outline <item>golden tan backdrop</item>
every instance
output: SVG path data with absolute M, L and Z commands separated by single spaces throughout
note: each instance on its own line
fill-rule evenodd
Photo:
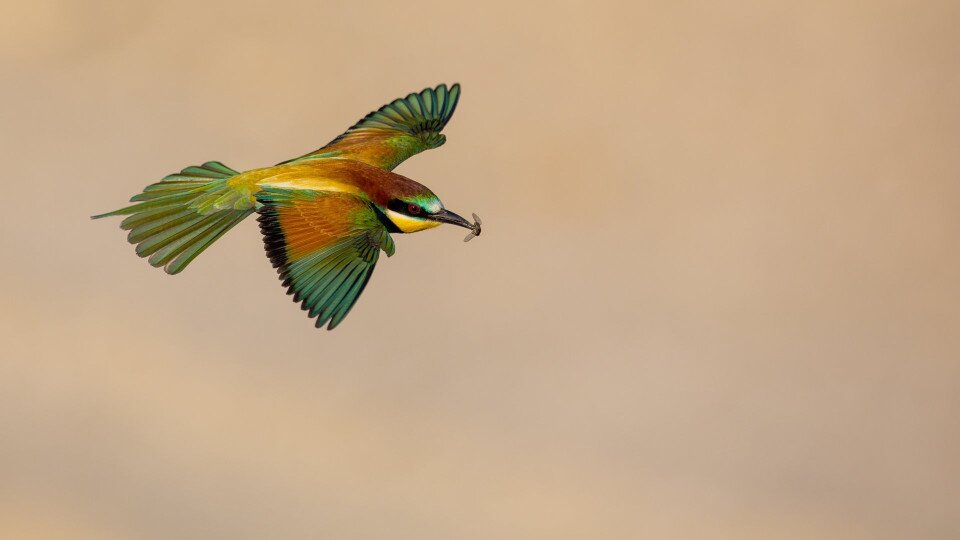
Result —
M 356 2 L 270 2 L 258 7 L 202 2 L 7 2 L 0 25 L 3 180 L 0 296 L 0 538 L 106 539 L 317 538 L 329 539 L 960 538 L 960 150 L 960 4 L 953 2 L 692 3 Z M 137 259 L 114 221 L 90 222 L 88 215 L 117 207 L 144 185 L 184 166 L 216 158 L 240 169 L 270 164 L 314 148 L 384 101 L 428 85 L 455 80 L 465 89 L 445 147 L 405 163 L 398 171 L 426 182 L 455 210 L 484 216 L 484 237 L 464 246 L 462 230 L 442 229 L 399 239 L 396 257 L 383 260 L 357 308 L 337 332 L 317 332 L 285 295 L 264 256 L 255 222 L 244 223 L 175 279 Z

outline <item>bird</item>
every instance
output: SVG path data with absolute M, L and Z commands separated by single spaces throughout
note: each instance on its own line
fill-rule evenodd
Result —
M 450 223 L 470 230 L 465 242 L 480 234 L 480 219 L 473 213 L 474 223 L 445 208 L 438 196 L 423 184 L 391 171 L 411 156 L 443 145 L 447 137 L 441 133 L 456 109 L 461 92 L 459 84 L 442 84 L 396 99 L 370 113 L 321 148 L 273 166 L 239 172 L 216 160 L 185 168 L 148 186 L 130 199 L 131 205 L 95 216 L 91 219 L 125 216 L 120 225 L 139 256 L 170 274 L 179 274 L 209 246 L 248 216 L 257 213 L 266 253 L 285 287 L 318 328 L 334 329 L 344 320 L 369 282 L 381 251 L 392 257 L 396 249 L 392 234 L 414 233 Z

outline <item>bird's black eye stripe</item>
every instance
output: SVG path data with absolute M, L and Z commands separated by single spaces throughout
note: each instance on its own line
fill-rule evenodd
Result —
M 427 213 L 422 207 L 415 203 L 411 202 L 403 201 L 399 199 L 393 199 L 388 204 L 389 209 L 402 214 L 413 216 L 420 216 Z

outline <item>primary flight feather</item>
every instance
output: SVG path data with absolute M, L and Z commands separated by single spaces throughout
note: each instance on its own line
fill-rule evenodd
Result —
M 312 152 L 270 167 L 241 172 L 214 161 L 190 167 L 150 185 L 130 199 L 133 205 L 92 217 L 126 216 L 121 225 L 139 255 L 172 275 L 180 272 L 207 247 L 249 215 L 257 211 L 266 251 L 288 292 L 320 327 L 334 328 L 342 322 L 369 281 L 381 250 L 391 257 L 395 248 L 390 233 L 412 233 L 447 223 L 471 229 L 468 239 L 480 234 L 479 219 L 472 223 L 444 208 L 438 197 L 424 185 L 390 171 L 407 158 L 446 142 L 442 130 L 456 109 L 461 87 L 441 85 L 397 99 L 366 116 L 328 144 Z

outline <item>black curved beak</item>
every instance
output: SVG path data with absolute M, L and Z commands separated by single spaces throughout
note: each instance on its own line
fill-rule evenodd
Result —
M 446 209 L 443 209 L 438 212 L 427 216 L 429 219 L 443 223 L 448 223 L 470 229 L 475 229 L 474 225 L 459 215 Z

